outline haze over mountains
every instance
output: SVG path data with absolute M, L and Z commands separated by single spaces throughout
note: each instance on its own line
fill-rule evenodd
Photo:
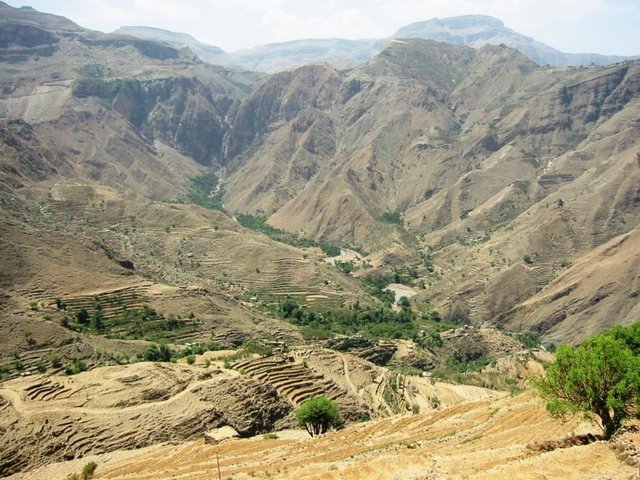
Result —
M 339 69 L 354 67 L 368 60 L 381 51 L 389 39 L 354 40 L 340 39 L 304 39 L 265 45 L 230 53 L 228 58 L 218 47 L 205 46 L 188 35 L 147 27 L 122 27 L 113 33 L 128 34 L 151 40 L 163 41 L 179 47 L 189 46 L 205 60 L 213 64 L 230 65 L 231 60 L 238 66 L 253 70 L 272 73 L 311 63 L 327 62 Z M 500 20 L 492 17 L 479 15 L 469 15 L 417 22 L 401 28 L 390 38 L 419 38 L 479 48 L 485 45 L 497 45 L 504 44 L 518 50 L 539 65 L 572 66 L 604 65 L 635 58 L 621 56 L 586 53 L 565 53 L 512 30 L 504 25 Z
M 577 342 L 608 327 L 637 322 L 640 311 L 640 60 L 584 68 L 543 66 L 502 42 L 515 35 L 494 18 L 466 17 L 405 27 L 403 35 L 442 35 L 453 44 L 419 37 L 359 42 L 361 64 L 343 70 L 324 62 L 291 68 L 295 62 L 354 53 L 348 43 L 299 43 L 273 56 L 267 47 L 251 62 L 284 70 L 270 75 L 232 66 L 239 59 L 186 36 L 144 28 L 108 34 L 87 30 L 65 18 L 0 3 L 0 340 L 0 376 L 13 377 L 0 387 L 0 475 L 22 472 L 59 460 L 170 441 L 195 441 L 208 429 L 229 424 L 244 436 L 293 425 L 292 410 L 307 396 L 326 393 L 339 402 L 348 420 L 438 409 L 462 401 L 483 399 L 477 408 L 460 407 L 456 414 L 472 416 L 464 422 L 438 411 L 421 426 L 438 423 L 443 437 L 412 439 L 438 445 L 451 441 L 472 442 L 480 418 L 496 449 L 507 450 L 496 423 L 510 429 L 514 398 L 499 404 L 505 411 L 494 419 L 496 393 L 480 386 L 509 390 L 549 360 L 546 351 L 523 352 L 523 338 L 540 338 L 545 345 Z M 481 387 L 469 389 L 402 373 L 432 371 L 453 362 Z M 181 365 L 135 362 L 162 358 L 164 347 L 186 353 Z M 291 352 L 261 359 L 271 344 Z M 544 412 L 526 402 L 520 407 L 542 420 Z M 520 431 L 517 442 L 522 455 L 532 450 Z M 195 345 L 229 353 L 195 353 Z M 548 420 L 554 436 L 569 431 Z M 469 432 L 447 433 L 463 422 Z M 529 38 L 520 47 L 542 48 Z M 388 288 L 407 299 L 394 302 Z M 493 37 L 502 44 L 478 45 Z M 607 471 L 617 472 L 614 454 Z

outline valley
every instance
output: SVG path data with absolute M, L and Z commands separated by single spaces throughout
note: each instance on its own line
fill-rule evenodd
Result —
M 109 34 L 88 30 L 66 18 L 0 3 L 0 373 L 0 477 L 77 479 L 86 463 L 96 461 L 95 479 L 215 478 L 219 454 L 221 478 L 532 478 L 631 478 L 637 468 L 637 418 L 607 442 L 593 423 L 552 419 L 531 390 L 531 378 L 544 373 L 559 345 L 575 345 L 613 326 L 629 326 L 640 320 L 640 61 L 620 57 L 589 66 L 543 66 L 507 45 L 444 43 L 414 35 L 358 45 L 369 53 L 340 70 L 327 63 L 306 64 L 269 74 L 243 69 L 229 56 L 192 38 L 128 28 Z M 298 428 L 296 412 L 307 399 L 324 395 L 339 407 L 342 428 L 313 439 Z M 231 427 L 238 437 L 211 445 L 212 434 Z

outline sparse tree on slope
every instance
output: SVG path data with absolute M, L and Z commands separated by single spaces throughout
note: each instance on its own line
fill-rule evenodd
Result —
M 342 423 L 337 404 L 326 397 L 322 396 L 314 396 L 303 402 L 296 412 L 296 418 L 299 425 L 304 426 L 311 436 L 316 436 L 324 433 L 332 427 L 339 427 Z
M 621 425 L 622 421 L 631 415 L 640 400 L 640 356 L 636 355 L 619 336 L 607 333 L 592 338 L 577 347 L 563 346 L 557 349 L 555 362 L 548 367 L 545 375 L 536 379 L 533 384 L 546 403 L 548 411 L 555 416 L 580 413 L 598 417 L 606 438 L 610 438 Z

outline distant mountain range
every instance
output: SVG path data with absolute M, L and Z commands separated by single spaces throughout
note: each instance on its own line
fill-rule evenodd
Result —
M 470 15 L 438 19 L 432 19 L 427 21 L 414 23 L 401 28 L 393 37 L 398 38 L 422 38 L 460 45 L 465 45 L 478 48 L 488 44 L 495 45 L 503 44 L 516 49 L 540 65 L 567 66 L 594 65 L 606 65 L 637 57 L 628 57 L 587 53 L 565 53 L 512 30 L 504 25 L 501 20 L 488 16 Z
M 119 34 L 128 35 L 144 39 L 167 43 L 173 46 L 181 48 L 187 47 L 194 51 L 203 61 L 216 65 L 231 66 L 238 64 L 225 52 L 221 48 L 200 42 L 190 35 L 185 33 L 174 32 L 154 27 L 130 26 L 123 26 L 112 33 Z
M 228 54 L 218 47 L 203 44 L 190 35 L 149 27 L 122 27 L 113 33 L 126 34 L 149 40 L 165 42 L 177 47 L 189 47 L 206 62 L 220 65 L 242 67 L 246 69 L 272 73 L 311 63 L 329 63 L 337 68 L 352 68 L 371 59 L 382 50 L 387 42 L 392 38 L 419 38 L 478 48 L 488 44 L 495 45 L 503 44 L 518 50 L 539 65 L 565 66 L 602 65 L 638 58 L 590 53 L 565 53 L 510 29 L 500 20 L 489 16 L 469 15 L 417 22 L 401 28 L 390 38 L 358 40 L 338 39 L 305 39 L 264 45 L 234 52 Z

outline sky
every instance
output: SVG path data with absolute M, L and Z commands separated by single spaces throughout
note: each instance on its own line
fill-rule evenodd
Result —
M 264 44 L 304 38 L 387 38 L 403 26 L 417 21 L 461 15 L 482 14 L 499 18 L 510 28 L 565 52 L 582 52 L 623 55 L 640 54 L 640 0 L 16 0 L 4 0 L 12 6 L 28 5 L 40 11 L 62 15 L 87 28 L 110 32 L 123 25 L 152 26 L 190 34 L 202 42 L 218 46 L 229 52 Z

